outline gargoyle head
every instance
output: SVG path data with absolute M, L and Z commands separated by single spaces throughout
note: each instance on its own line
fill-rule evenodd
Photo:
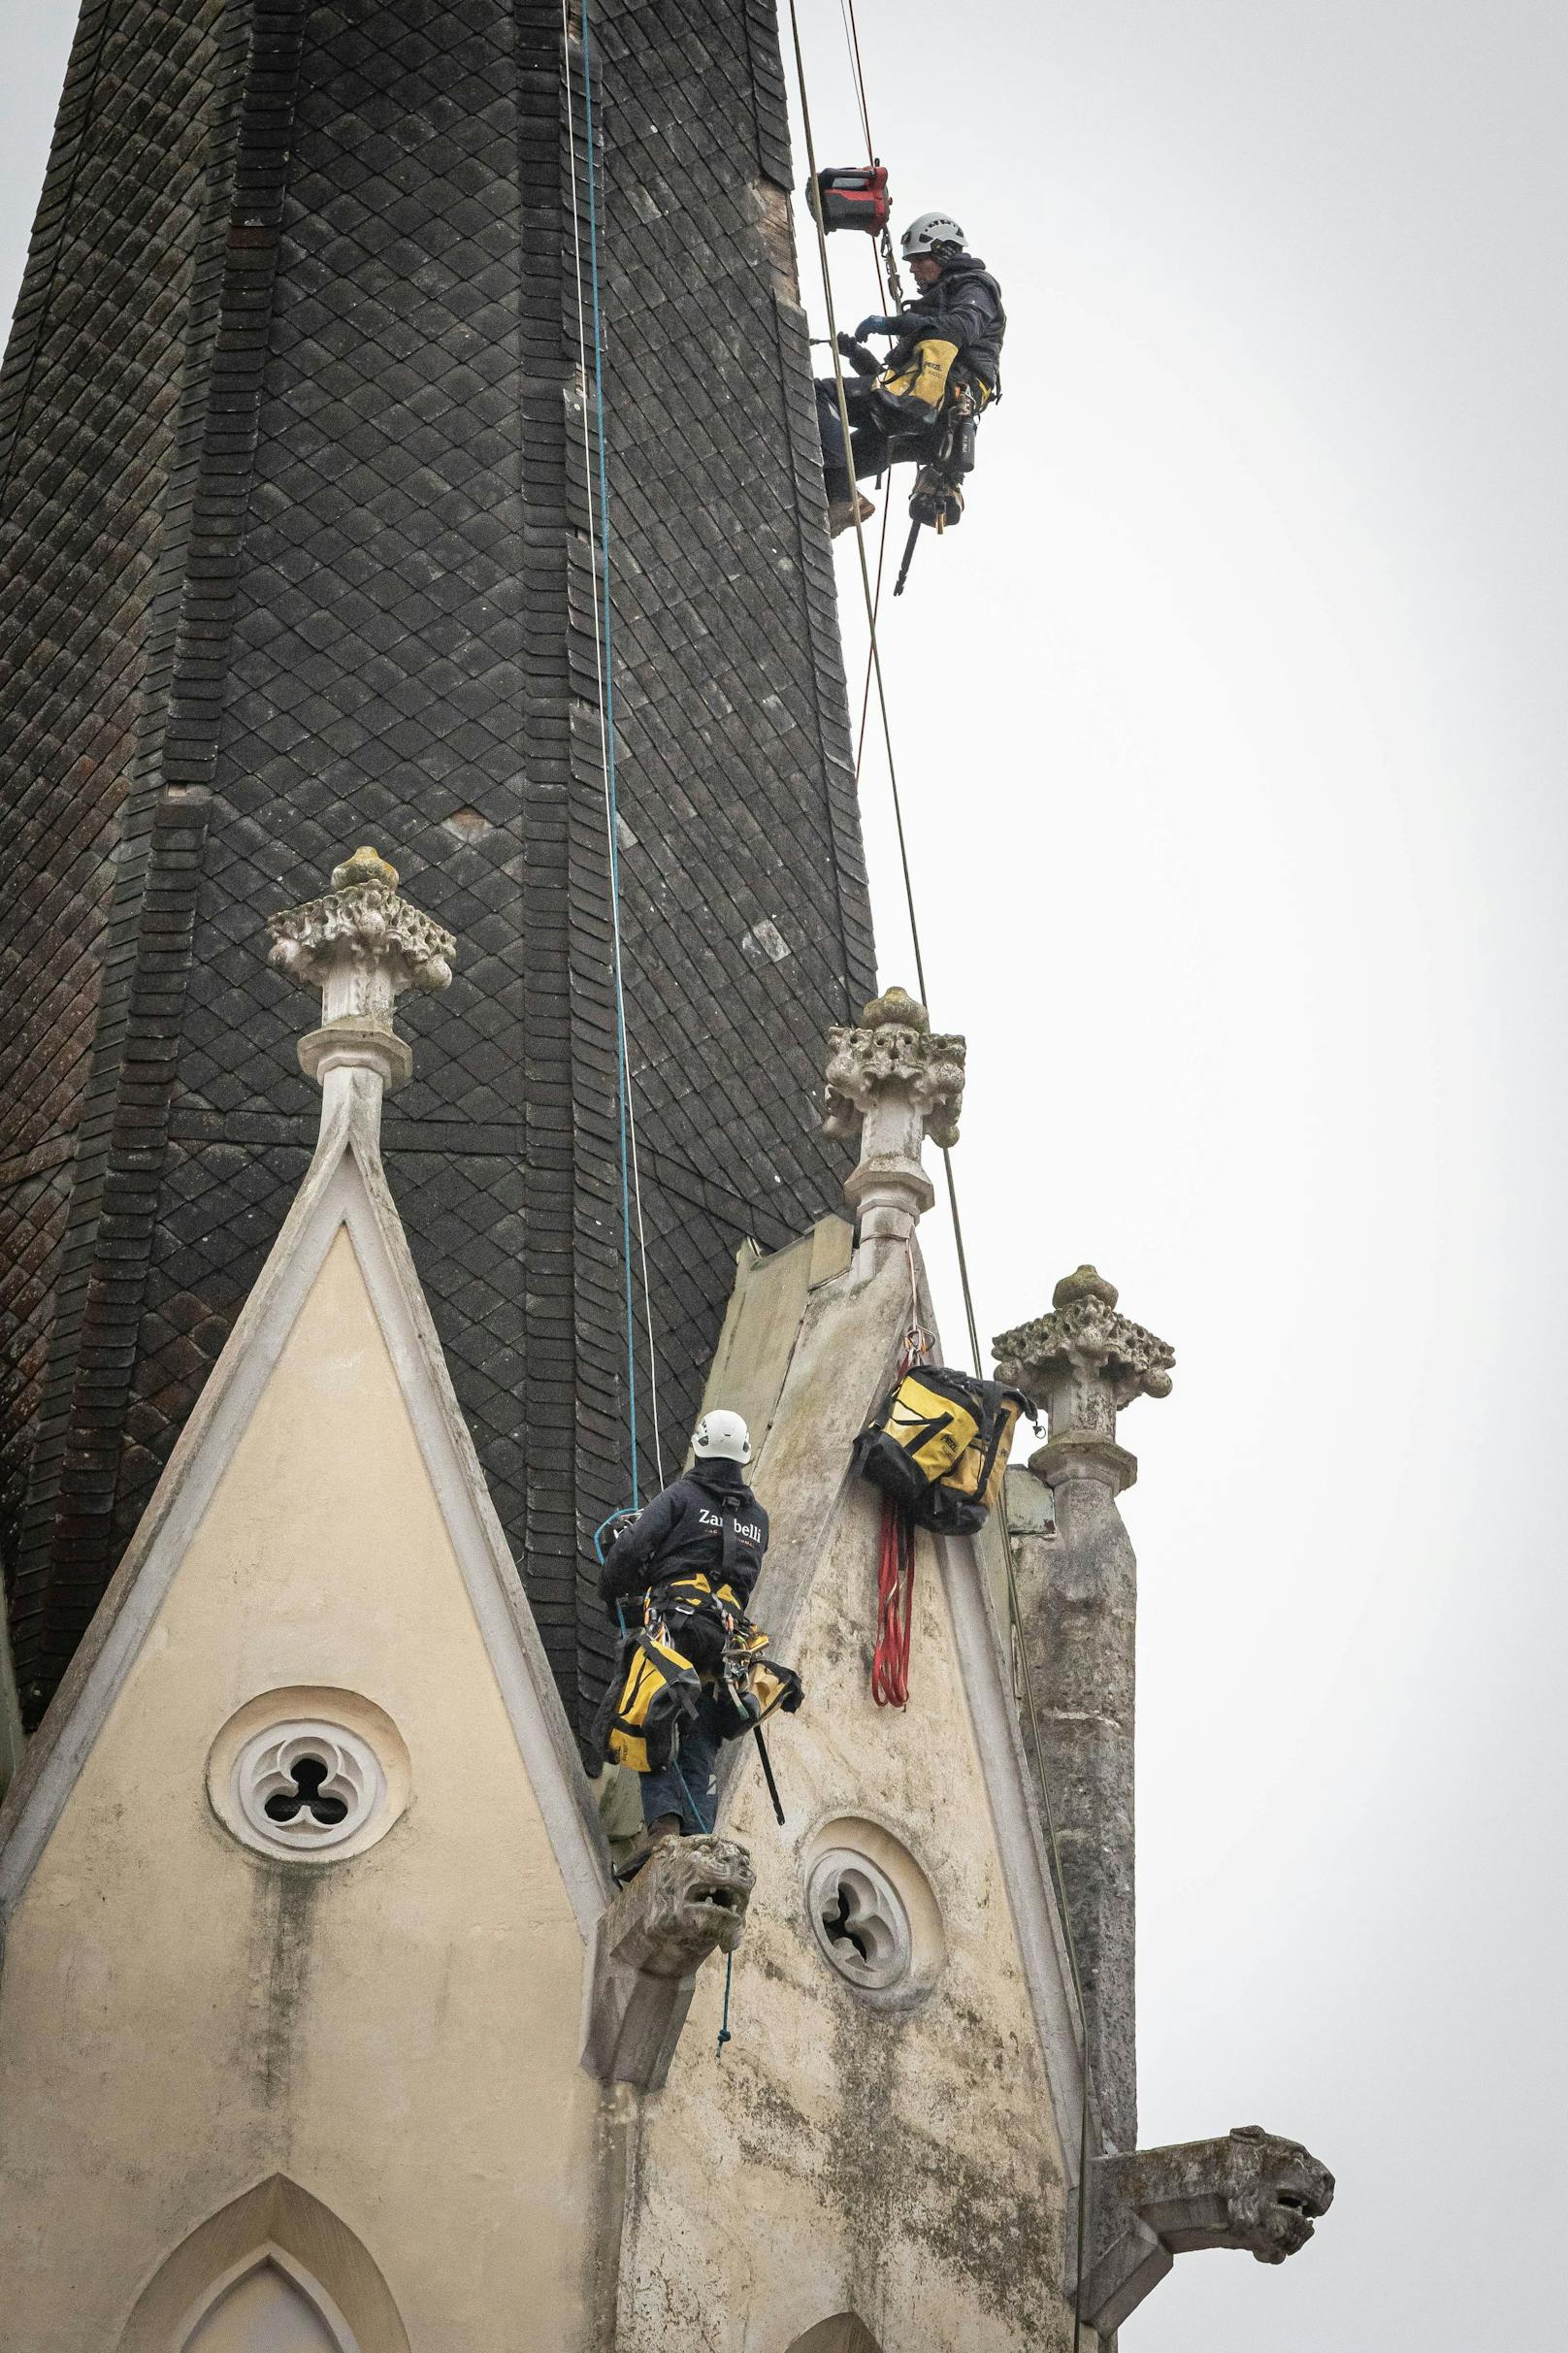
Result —
M 685 1976 L 696 1970 L 711 1950 L 732 1954 L 740 1942 L 755 1876 L 746 1850 L 732 1841 L 710 1835 L 662 1840 L 639 1874 L 618 1897 L 605 1920 L 607 1953 L 654 1976 Z
M 1232 2128 L 1227 2140 L 1234 2153 L 1235 2172 L 1228 2187 L 1231 2221 L 1239 2243 L 1248 2248 L 1260 2263 L 1279 2264 L 1300 2249 L 1313 2235 L 1315 2222 L 1326 2212 L 1334 2196 L 1334 2175 L 1302 2145 L 1255 2127 Z

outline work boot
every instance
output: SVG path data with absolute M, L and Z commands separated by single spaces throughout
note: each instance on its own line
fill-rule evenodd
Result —
M 682 1835 L 682 1820 L 677 1814 L 665 1814 L 656 1817 L 647 1825 L 626 1858 L 615 1870 L 614 1875 L 618 1882 L 624 1885 L 630 1882 L 650 1859 L 658 1844 L 667 1839 Z
M 829 515 L 831 536 L 835 538 L 853 527 L 858 520 L 863 524 L 876 512 L 874 503 L 857 492 L 855 500 L 833 500 L 829 503 Z

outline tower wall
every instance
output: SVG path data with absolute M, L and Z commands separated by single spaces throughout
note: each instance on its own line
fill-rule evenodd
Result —
M 223 9 L 128 20 L 123 72 L 68 104 L 4 388 L 15 476 L 4 592 L 25 606 L 69 560 L 68 603 L 95 620 L 70 666 L 50 658 L 57 623 L 7 639 L 7 700 L 36 715 L 7 754 L 8 889 L 33 914 L 6 1022 L 44 1086 L 13 1102 L 0 1252 L 25 1271 L 15 1313 L 7 1557 L 19 1682 L 35 1718 L 72 1650 L 270 1242 L 311 1142 L 312 1104 L 254 942 L 266 917 L 361 838 L 386 849 L 470 951 L 433 1041 L 386 1121 L 409 1229 L 460 1395 L 570 1709 L 584 1721 L 607 1661 L 586 1539 L 629 1491 L 610 911 L 576 265 L 589 219 L 581 58 L 556 6 L 526 0 L 229 0 Z M 787 194 L 791 175 L 775 23 L 762 0 L 607 6 L 595 17 L 627 997 L 664 1435 L 679 1450 L 744 1235 L 774 1245 L 837 1199 L 839 1164 L 810 1126 L 817 1041 L 871 986 L 870 939 Z M 169 224 L 126 268 L 117 320 L 87 289 L 169 155 Z M 98 434 L 61 474 L 75 386 L 109 382 Z M 165 45 L 163 97 L 149 110 L 126 96 Z M 53 1002 L 37 984 L 69 949 Z

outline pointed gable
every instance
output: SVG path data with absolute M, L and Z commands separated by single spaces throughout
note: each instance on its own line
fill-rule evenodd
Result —
M 755 1478 L 776 1530 L 756 1611 L 807 1683 L 806 1707 L 769 1731 L 787 1822 L 777 1827 L 750 1744 L 737 1748 L 718 1827 L 748 1848 L 758 1878 L 728 1997 L 732 2043 L 719 2054 L 723 1980 L 701 1977 L 675 2069 L 647 2118 L 622 2293 L 628 2341 L 660 2342 L 656 2318 L 683 2295 L 704 2311 L 718 2353 L 743 2353 L 747 2309 L 768 2308 L 781 2342 L 852 2305 L 880 2342 L 998 2349 L 1053 2340 L 1065 2313 L 1082 2077 L 1070 1982 L 993 1606 L 988 1538 L 918 1542 L 909 1709 L 877 1709 L 867 1674 L 876 1626 L 880 1497 L 848 1471 L 849 1445 L 888 1383 L 909 1321 L 911 1262 L 901 1255 L 878 1265 L 863 1251 L 852 1269 L 810 1291 Z M 724 2294 L 725 2246 L 745 2238 L 751 2306 Z M 683 2222 L 700 2204 L 710 2227 L 698 2239 Z
M 564 1715 L 459 1414 L 377 1157 L 376 1121 L 388 1039 L 356 1015 L 308 1040 L 328 1081 L 327 1118 L 317 1158 L 0 1819 L 0 2227 L 13 2251 L 10 2321 L 32 2353 L 116 2343 L 145 2283 L 207 2219 L 285 2170 L 351 2233 L 378 2272 L 409 2341 L 497 2345 L 525 2302 L 552 2343 L 589 2346 L 597 2093 L 576 2063 L 585 1935 L 609 1890 L 602 1845 Z

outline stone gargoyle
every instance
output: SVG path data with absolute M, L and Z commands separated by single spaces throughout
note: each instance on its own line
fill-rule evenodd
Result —
M 596 1924 L 590 1949 L 581 2064 L 595 2077 L 656 2089 L 663 2085 L 692 1999 L 698 1971 L 711 1953 L 732 1954 L 739 1944 L 755 1878 L 747 1850 L 732 1841 L 709 1835 L 663 1839 L 635 1879 L 618 1893 Z
M 1235 2128 L 1226 2137 L 1104 2157 L 1091 2167 L 1091 2244 L 1094 2250 L 1079 2296 L 1082 2318 L 1103 2337 L 1118 2328 L 1171 2268 L 1177 2253 L 1226 2246 L 1250 2252 L 1260 2262 L 1278 2264 L 1302 2248 L 1333 2200 L 1334 2176 L 1301 2145 L 1255 2127 Z

